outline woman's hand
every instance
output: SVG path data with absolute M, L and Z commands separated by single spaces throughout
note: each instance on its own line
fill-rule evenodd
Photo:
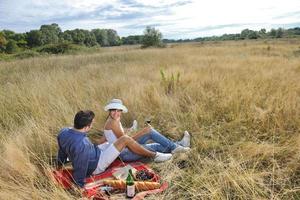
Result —
M 149 133 L 151 131 L 152 127 L 151 125 L 148 125 L 142 129 L 143 135 Z
M 120 121 L 120 113 L 116 112 L 111 112 L 110 114 L 113 119 L 117 121 Z
M 152 128 L 152 126 L 150 125 L 148 125 L 133 135 L 132 138 L 135 140 L 137 140 L 144 135 L 148 134 L 148 132 L 149 134 Z

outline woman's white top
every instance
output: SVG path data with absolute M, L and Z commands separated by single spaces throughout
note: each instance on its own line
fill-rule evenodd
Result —
M 117 139 L 117 138 L 112 130 L 104 130 L 104 134 L 108 143 L 114 143 Z
M 104 134 L 108 143 L 114 143 L 117 139 L 117 138 L 113 131 L 111 130 L 104 130 Z M 120 121 L 120 127 L 122 131 L 123 133 L 124 131 L 123 127 Z

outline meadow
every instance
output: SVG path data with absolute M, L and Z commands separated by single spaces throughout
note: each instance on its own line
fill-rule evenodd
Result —
M 137 119 L 141 127 L 146 117 L 151 117 L 153 126 L 174 140 L 181 139 L 184 130 L 188 130 L 192 136 L 192 149 L 189 153 L 177 155 L 170 161 L 151 165 L 170 185 L 167 191 L 161 194 L 147 197 L 146 199 L 300 199 L 300 40 L 293 39 L 274 40 L 189 43 L 190 44 L 172 44 L 160 49 L 141 49 L 136 46 L 128 46 L 105 48 L 95 53 L 41 57 L 0 62 L 0 199 L 75 199 L 79 197 L 69 193 L 58 187 L 45 175 L 45 171 L 51 170 L 51 157 L 56 155 L 57 148 L 56 137 L 59 130 L 63 127 L 72 125 L 74 114 L 80 109 L 90 109 L 96 112 L 96 122 L 91 135 L 97 138 L 108 114 L 102 109 L 111 98 L 121 98 L 130 111 L 123 115 L 123 125 L 130 127 L 133 120 Z M 184 163 L 185 168 L 180 167 L 179 163 Z

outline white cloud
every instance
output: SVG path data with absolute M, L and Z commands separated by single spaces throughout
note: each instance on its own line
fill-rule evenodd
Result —
M 51 23 L 58 23 L 63 30 L 79 28 L 89 29 L 96 28 L 115 28 L 122 37 L 131 34 L 141 34 L 146 25 L 154 25 L 162 32 L 165 37 L 179 38 L 194 37 L 198 37 L 210 35 L 220 35 L 224 33 L 237 33 L 246 28 L 254 29 L 267 28 L 276 28 L 276 26 L 288 24 L 300 24 L 300 0 L 266 0 L 262 1 L 256 0 L 249 1 L 233 0 L 222 1 L 218 0 L 155 0 L 101 0 L 97 1 L 93 0 L 54 0 L 50 1 L 38 0 L 0 0 L 0 29 L 9 29 L 21 32 L 29 31 L 31 29 L 38 29 L 42 24 Z

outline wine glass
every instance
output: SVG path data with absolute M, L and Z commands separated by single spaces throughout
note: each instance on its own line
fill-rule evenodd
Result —
M 151 117 L 146 117 L 145 120 L 145 124 L 147 125 L 151 125 Z

